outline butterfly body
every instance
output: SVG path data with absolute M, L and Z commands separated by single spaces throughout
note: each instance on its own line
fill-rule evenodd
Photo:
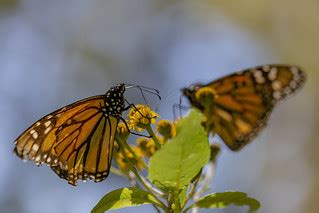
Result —
M 71 185 L 76 185 L 78 179 L 86 180 L 91 179 L 97 182 L 101 181 L 107 177 L 111 164 L 112 154 L 117 126 L 125 107 L 123 95 L 125 91 L 125 84 L 119 84 L 113 87 L 104 95 L 96 96 L 81 100 L 57 110 L 40 119 L 18 137 L 15 142 L 16 146 L 14 150 L 16 155 L 25 160 L 30 160 L 39 165 L 44 163 L 49 165 L 54 172 L 60 177 L 67 180 Z
M 207 119 L 206 123 L 206 127 L 214 133 L 218 134 L 228 147 L 235 151 L 239 150 L 251 141 L 267 123 L 268 118 L 276 104 L 295 92 L 304 84 L 305 78 L 305 74 L 298 67 L 282 65 L 266 65 L 252 68 L 227 76 L 207 84 L 196 84 L 191 87 L 182 89 L 183 94 L 187 97 L 191 105 L 199 109 L 205 114 Z

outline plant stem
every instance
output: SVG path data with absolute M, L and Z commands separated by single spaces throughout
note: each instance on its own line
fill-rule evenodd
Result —
M 200 188 L 194 193 L 193 198 L 194 202 L 197 202 L 200 198 L 201 194 L 205 192 L 208 189 L 211 182 L 215 174 L 215 162 L 213 161 L 209 161 L 209 163 L 207 165 L 207 172 L 204 178 L 203 183 L 201 188 Z M 194 213 L 198 213 L 198 207 L 195 206 L 192 212 Z
M 210 184 L 215 174 L 215 164 L 216 166 L 215 162 L 210 161 L 207 165 L 207 173 L 203 181 L 203 185 L 195 194 L 197 193 L 200 197 L 200 194 L 204 193 L 209 187 Z
M 201 177 L 201 175 L 198 175 L 195 181 L 192 185 L 192 186 L 191 190 L 184 203 L 182 206 L 182 209 L 186 206 L 189 201 L 193 196 L 197 187 L 198 184 Z
M 131 171 L 135 174 L 136 178 L 140 181 L 146 190 L 155 198 L 158 203 L 157 205 L 165 211 L 166 211 L 167 213 L 168 209 L 164 203 L 157 197 L 149 186 L 149 185 L 145 183 L 143 179 L 139 174 L 137 170 L 133 164 L 130 161 L 126 155 L 125 151 L 122 147 L 121 150 L 121 151 L 129 166 Z M 125 141 L 120 140 L 120 138 L 117 138 L 117 141 L 123 146 L 128 146 Z
M 174 193 L 173 200 L 174 198 L 174 203 L 175 207 L 174 212 L 176 212 L 180 213 L 181 211 L 181 205 L 179 199 L 179 193 Z
M 152 187 L 151 183 L 150 183 L 142 176 L 140 176 L 143 181 L 153 192 L 154 193 L 155 193 L 162 197 L 164 196 L 164 193 L 156 188 Z
M 161 147 L 161 145 L 156 136 L 152 128 L 151 129 L 151 125 L 147 125 L 146 130 L 148 133 L 152 138 L 153 139 L 157 149 L 160 149 Z
M 111 166 L 110 171 L 112 173 L 122 177 L 126 177 L 126 175 L 120 170 L 116 168 Z
M 136 160 L 138 159 L 138 158 L 135 153 L 127 143 L 123 141 L 119 138 L 117 136 L 116 140 L 118 141 L 119 140 L 121 144 L 122 145 L 133 155 Z M 143 163 L 143 167 L 147 168 L 147 166 L 142 158 L 141 161 Z

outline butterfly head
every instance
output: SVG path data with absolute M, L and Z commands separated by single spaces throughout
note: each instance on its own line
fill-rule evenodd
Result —
M 105 99 L 106 105 L 105 112 L 115 116 L 120 116 L 122 113 L 124 109 L 124 100 L 125 84 L 121 83 L 117 85 L 116 85 L 106 92 L 106 101 Z
M 213 88 L 205 86 L 199 84 L 195 84 L 191 86 L 190 87 L 182 89 L 183 94 L 187 97 L 190 102 L 192 106 L 194 106 L 199 109 L 202 110 L 211 108 L 214 104 L 214 100 L 216 100 L 219 96 L 215 90 Z
M 186 96 L 192 106 L 196 106 L 194 107 L 201 109 L 204 107 L 196 100 L 196 95 L 195 95 L 198 89 L 200 89 L 201 85 L 197 84 L 194 84 L 188 87 L 184 88 L 181 90 L 183 95 Z

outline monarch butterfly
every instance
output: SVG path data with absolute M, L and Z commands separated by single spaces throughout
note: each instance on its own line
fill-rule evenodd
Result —
M 142 92 L 143 87 L 148 92 L 153 93 L 150 88 L 138 86 L 127 86 L 121 83 L 107 91 L 105 95 L 100 95 L 87 98 L 68 105 L 45 116 L 36 122 L 19 136 L 16 140 L 14 151 L 17 156 L 24 160 L 29 160 L 34 161 L 38 166 L 46 162 L 59 177 L 67 180 L 69 184 L 76 185 L 79 178 L 83 180 L 90 179 L 99 182 L 107 178 L 110 169 L 115 135 L 119 120 L 123 120 L 121 113 L 131 106 L 125 107 L 125 102 L 124 93 L 127 88 L 136 87 Z
M 219 79 L 204 85 L 200 84 L 196 84 L 188 88 L 183 88 L 182 92 L 187 98 L 192 106 L 198 108 L 205 114 L 207 119 L 206 126 L 208 130 L 219 135 L 224 142 L 231 150 L 235 151 L 239 150 L 252 140 L 266 124 L 271 113 L 276 104 L 301 88 L 304 83 L 306 78 L 305 73 L 295 66 L 279 65 L 265 65 L 247 69 Z M 205 96 L 205 92 L 210 92 L 211 95 L 208 101 L 204 102 L 201 99 L 201 95 Z

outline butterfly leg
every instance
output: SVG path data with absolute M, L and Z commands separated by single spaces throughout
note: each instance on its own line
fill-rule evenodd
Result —
M 186 110 L 185 111 L 190 109 L 191 107 L 178 104 L 173 104 L 173 112 L 174 120 L 176 120 L 178 118 L 177 113 L 178 115 L 177 110 L 179 110 L 179 117 L 182 117 L 182 110 Z
M 148 138 L 152 138 L 151 137 L 150 135 L 146 135 L 134 132 L 130 130 L 126 121 L 124 120 L 126 119 L 121 118 L 120 119 L 125 125 L 129 133 L 134 135 Z
M 133 107 L 143 118 L 151 119 L 152 118 L 156 118 L 156 116 L 152 117 L 148 117 L 142 114 L 135 105 L 136 104 L 130 103 L 125 99 L 125 100 L 129 105 L 126 107 L 125 107 L 123 111 L 125 111 Z

